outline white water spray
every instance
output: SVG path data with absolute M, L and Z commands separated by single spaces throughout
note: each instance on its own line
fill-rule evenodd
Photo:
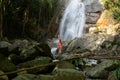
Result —
M 76 37 L 81 37 L 81 36 L 83 33 L 85 22 L 85 18 L 86 20 L 85 15 L 85 7 L 84 3 L 80 0 L 71 0 L 71 1 L 68 5 L 64 12 L 64 13 L 60 26 L 60 32 L 59 30 L 60 34 L 59 32 L 61 38 L 62 38 L 63 41 L 71 40 L 75 38 Z

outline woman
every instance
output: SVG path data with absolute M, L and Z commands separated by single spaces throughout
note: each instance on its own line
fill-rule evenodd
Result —
M 62 41 L 59 37 L 58 48 L 58 55 L 61 55 L 62 51 Z

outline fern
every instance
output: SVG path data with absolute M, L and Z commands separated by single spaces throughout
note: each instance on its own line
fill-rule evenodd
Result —
M 116 76 L 117 79 L 120 80 L 120 68 L 119 68 L 113 72 L 113 75 Z

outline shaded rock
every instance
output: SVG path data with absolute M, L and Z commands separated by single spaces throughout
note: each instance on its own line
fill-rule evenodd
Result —
M 55 80 L 85 80 L 85 76 L 83 72 L 75 70 L 76 69 L 58 69 L 54 71 L 53 74 L 55 76 Z
M 115 70 L 111 72 L 110 73 L 108 79 L 109 80 L 120 80 L 120 67 Z
M 0 53 L 0 61 L 4 60 L 5 58 L 5 56 L 4 55 Z
M 6 54 L 6 57 L 9 53 L 8 48 L 12 45 L 10 43 L 5 41 L 1 41 L 0 44 L 0 51 L 2 54 L 3 52 L 5 56 Z
M 29 46 L 28 47 L 23 49 L 20 54 L 20 57 L 24 59 L 25 60 L 31 60 L 38 56 L 41 56 L 39 52 L 35 49 L 35 46 L 31 46 L 33 45 Z
M 45 56 L 50 57 L 53 59 L 53 55 L 52 55 L 50 47 L 49 48 L 48 44 L 44 43 L 41 43 L 35 47 L 40 53 L 41 56 Z
M 48 57 L 38 57 L 40 58 L 35 58 L 37 59 L 29 61 L 22 63 L 21 62 L 18 66 L 17 64 L 17 68 L 27 68 L 41 65 L 50 64 L 48 63 L 52 62 L 52 59 Z M 51 70 L 52 70 L 50 66 L 48 67 L 43 67 L 37 68 L 30 70 L 26 71 L 29 73 L 44 73 L 51 72 Z
M 11 46 L 10 45 L 9 50 L 10 52 L 19 54 L 23 48 L 24 48 L 30 44 L 31 43 L 27 40 L 15 40 Z
M 0 76 L 0 80 L 9 80 L 7 75 L 2 75 L 4 76 Z M 0 71 L 0 74 L 4 74 L 4 72 L 2 71 Z
M 20 54 L 21 57 L 26 60 L 31 60 L 38 56 L 42 56 L 49 57 L 53 59 L 53 57 L 51 53 L 50 47 L 45 43 L 39 43 L 41 44 L 37 43 L 32 43 L 32 44 L 25 48 L 24 48 Z
M 109 71 L 111 71 L 115 69 L 119 66 L 120 62 L 117 60 L 106 60 L 96 66 L 87 71 L 87 75 L 90 77 L 95 78 L 107 78 L 108 76 Z
M 16 64 L 14 65 L 21 63 L 19 62 L 23 62 L 22 58 L 18 55 L 14 54 L 10 54 L 8 57 L 9 60 L 14 64 Z
M 11 80 L 37 80 L 33 78 L 37 77 L 35 76 L 37 75 L 30 74 L 21 74 L 23 75 L 19 75 L 13 79 Z

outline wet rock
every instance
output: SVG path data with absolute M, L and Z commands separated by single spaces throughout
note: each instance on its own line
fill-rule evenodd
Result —
M 120 64 L 120 62 L 117 60 L 106 60 L 104 61 L 91 69 L 87 71 L 87 75 L 90 77 L 95 78 L 107 78 L 108 77 L 108 73 L 111 71 L 116 69 L 116 67 L 117 69 Z
M 58 69 L 54 71 L 53 74 L 55 76 L 55 80 L 85 80 L 85 76 L 83 72 L 75 70 L 76 69 Z
M 20 68 L 27 68 L 41 65 L 50 64 L 48 63 L 52 62 L 52 59 L 48 57 L 40 57 L 38 58 L 37 58 L 33 60 L 22 63 L 18 64 L 17 66 L 18 70 Z M 53 69 L 49 70 L 51 69 L 48 67 L 39 67 L 41 68 L 37 68 L 30 70 L 26 71 L 29 73 L 46 73 L 51 71 Z
M 0 80 L 9 80 L 7 75 L 2 75 L 4 76 L 0 76 Z M 0 74 L 4 74 L 4 72 L 2 71 L 0 71 Z

